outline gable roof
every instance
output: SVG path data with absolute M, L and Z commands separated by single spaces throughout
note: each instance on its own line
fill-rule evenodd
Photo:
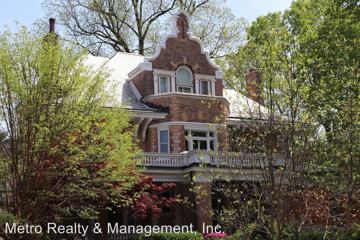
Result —
M 142 55 L 119 52 L 110 58 L 92 56 L 92 55 L 87 56 L 84 62 L 85 65 L 89 67 L 94 73 L 100 71 L 104 71 L 109 72 L 108 82 L 105 87 L 109 93 L 114 95 L 114 98 L 117 104 L 119 104 L 129 110 L 140 111 L 144 111 L 159 112 L 159 110 L 151 108 L 141 102 L 137 99 L 135 89 L 132 89 L 128 80 L 128 73 L 130 72 L 143 62 L 144 58 Z
M 86 66 L 89 66 L 94 73 L 100 71 L 100 70 L 109 71 L 109 81 L 107 85 L 108 89 L 106 90 L 113 92 L 117 104 L 120 104 L 129 110 L 140 111 L 158 112 L 160 110 L 149 107 L 140 101 L 137 96 L 136 89 L 132 88 L 128 79 L 128 74 L 144 62 L 144 56 L 141 55 L 118 52 L 113 57 L 109 58 L 92 56 L 92 55 L 87 56 L 84 62 Z M 227 89 L 225 88 L 223 92 L 224 96 L 230 103 L 230 112 L 229 119 L 258 118 L 267 118 L 267 109 L 261 105 L 249 98 L 232 89 Z

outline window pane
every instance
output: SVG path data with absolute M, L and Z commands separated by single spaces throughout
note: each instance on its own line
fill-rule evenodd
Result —
M 176 72 L 176 83 L 180 85 L 186 85 L 191 86 L 193 85 L 192 80 L 192 76 L 191 71 L 185 68 L 179 68 Z
M 187 139 L 185 139 L 185 151 L 189 151 L 189 143 Z
M 200 143 L 200 150 L 207 150 L 207 141 L 205 140 L 201 140 L 199 141 Z
M 201 81 L 201 94 L 205 95 L 209 95 L 209 82 L 207 81 Z
M 214 151 L 214 140 L 211 140 L 210 143 L 210 150 Z
M 198 140 L 193 140 L 193 150 L 198 150 L 199 145 Z
M 214 137 L 214 133 L 213 132 L 209 132 L 209 137 Z
M 168 144 L 167 143 L 165 144 L 160 144 L 160 152 L 163 153 L 168 153 Z
M 194 131 L 192 131 L 192 136 L 199 137 L 207 137 L 207 136 L 206 132 Z
M 160 79 L 160 93 L 165 93 L 169 92 L 169 84 L 168 77 L 165 76 L 161 76 Z
M 187 93 L 192 93 L 192 88 L 186 87 L 178 87 L 178 91 L 180 92 Z
M 160 143 L 166 143 L 167 145 L 168 141 L 168 130 L 160 130 Z

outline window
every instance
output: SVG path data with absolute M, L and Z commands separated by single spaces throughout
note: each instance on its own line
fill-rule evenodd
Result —
M 179 92 L 188 93 L 192 93 L 193 91 L 193 77 L 191 71 L 186 67 L 179 67 L 176 72 L 176 79 L 177 91 Z
M 166 93 L 170 92 L 170 77 L 165 75 L 159 75 L 159 91 L 160 95 L 162 93 Z
M 201 80 L 200 83 L 200 94 L 205 95 L 211 95 L 211 82 L 207 80 Z
M 186 151 L 198 150 L 213 151 L 215 150 L 215 136 L 214 132 L 210 131 L 187 130 L 186 130 L 185 133 L 185 145 Z
M 162 153 L 168 153 L 169 151 L 169 134 L 167 129 L 165 130 L 159 130 L 159 152 Z

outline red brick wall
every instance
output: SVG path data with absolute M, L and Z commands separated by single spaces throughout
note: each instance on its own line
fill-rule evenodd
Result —
M 212 98 L 204 98 L 202 99 L 194 97 L 188 96 L 181 96 L 177 95 L 175 96 L 163 97 L 155 99 L 149 100 L 150 103 L 160 106 L 169 108 L 169 113 L 168 120 L 173 121 L 186 121 L 190 122 L 213 123 L 224 123 L 228 117 L 229 111 L 229 105 L 225 100 L 221 100 Z
M 153 73 L 150 71 L 144 71 L 131 80 L 134 84 L 135 86 L 142 96 L 146 96 L 154 94 L 154 84 Z
M 215 83 L 215 95 L 218 96 L 223 96 L 223 81 L 219 79 L 217 79 Z
M 247 86 L 247 93 L 248 97 L 257 102 L 262 104 L 264 103 L 264 99 L 262 98 L 261 87 L 261 79 L 259 73 L 255 70 L 257 69 L 251 69 L 246 76 Z
M 144 151 L 149 152 L 158 152 L 158 137 L 157 128 L 148 128 L 147 133 L 146 143 L 146 147 L 145 147 Z
M 170 149 L 171 153 L 179 153 L 185 150 L 184 131 L 184 126 L 171 126 L 169 127 L 170 139 Z

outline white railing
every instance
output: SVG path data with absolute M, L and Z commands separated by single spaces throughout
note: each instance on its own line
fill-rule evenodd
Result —
M 146 152 L 136 157 L 136 160 L 139 160 L 142 166 L 149 167 L 185 167 L 189 166 L 193 164 L 206 164 L 212 166 L 234 167 L 253 168 L 257 168 L 261 167 L 266 166 L 269 158 L 262 154 L 246 153 L 222 152 L 215 152 L 194 151 L 178 154 L 149 153 Z M 284 161 L 281 155 L 276 155 L 273 162 L 275 166 L 279 166 L 283 165 Z

